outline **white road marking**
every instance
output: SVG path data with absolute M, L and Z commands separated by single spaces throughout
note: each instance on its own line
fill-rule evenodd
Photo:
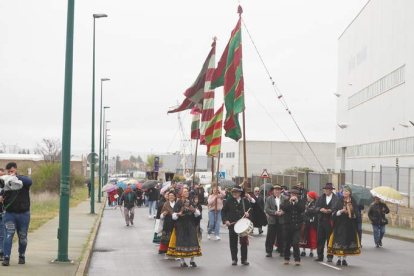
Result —
M 321 264 L 332 268 L 337 270 L 341 270 L 343 269 L 327 264 L 328 263 L 318 262 Z

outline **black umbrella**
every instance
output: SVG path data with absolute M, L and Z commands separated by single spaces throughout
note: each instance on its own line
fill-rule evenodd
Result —
M 146 181 L 142 186 L 142 189 L 146 189 L 153 188 L 158 184 L 158 181 L 156 180 L 150 180 Z
M 83 183 L 90 184 L 91 184 L 91 178 L 85 179 L 85 182 Z
M 267 189 L 265 190 L 268 191 L 274 186 L 272 184 L 268 183 L 264 184 L 260 186 L 260 191 L 263 192 L 263 189 Z
M 233 181 L 229 180 L 222 180 L 219 182 L 219 186 L 225 189 L 230 189 L 235 187 L 236 186 L 238 185 Z

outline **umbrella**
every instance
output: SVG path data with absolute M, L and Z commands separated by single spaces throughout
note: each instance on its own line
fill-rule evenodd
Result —
M 225 189 L 235 188 L 234 187 L 238 185 L 233 181 L 229 180 L 222 180 L 219 182 L 219 186 Z
M 90 184 L 91 184 L 91 178 L 85 179 L 85 182 L 83 183 Z
M 164 186 L 163 187 L 160 192 L 162 194 L 170 188 L 171 184 L 168 184 Z
M 128 184 L 136 184 L 139 182 L 137 180 L 133 179 L 129 179 L 127 183 Z
M 121 183 L 117 183 L 116 186 L 123 188 L 126 188 L 127 186 L 127 184 L 126 183 L 120 182 Z
M 142 187 L 142 183 L 137 183 L 139 184 L 135 184 L 136 188 L 141 189 Z
M 189 187 L 193 185 L 193 180 L 188 180 L 184 183 Z M 194 185 L 198 185 L 199 184 L 198 181 L 195 180 L 194 183 Z
M 147 189 L 155 187 L 158 183 L 158 181 L 156 180 L 149 180 L 145 182 L 142 186 L 143 189 Z
M 168 182 L 164 182 L 162 185 L 162 187 L 164 187 L 168 185 L 168 186 L 171 185 L 171 181 L 166 181 Z
M 112 185 L 112 186 L 107 188 L 106 191 L 108 193 L 112 192 L 113 191 L 118 189 L 118 186 L 114 185 Z
M 403 196 L 396 190 L 390 187 L 384 186 L 379 186 L 381 187 L 377 187 L 372 190 L 371 189 L 371 194 L 385 201 L 386 201 L 398 204 L 402 204 L 403 202 Z
M 107 184 L 102 187 L 102 191 L 106 191 L 107 189 L 107 188 L 115 186 L 112 184 Z
M 352 196 L 356 201 L 358 205 L 370 205 L 374 200 L 370 192 L 371 191 L 367 189 L 362 186 L 356 185 L 347 185 L 352 191 Z
M 270 190 L 270 189 L 274 187 L 273 186 L 271 183 L 267 183 L 260 186 L 260 192 L 263 192 L 263 189 L 266 189 L 266 192 Z

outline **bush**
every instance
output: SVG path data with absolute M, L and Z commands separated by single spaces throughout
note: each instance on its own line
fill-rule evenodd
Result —
M 32 172 L 32 176 L 33 184 L 31 188 L 32 193 L 49 192 L 59 194 L 60 190 L 61 168 L 61 163 L 55 163 L 53 164 L 44 164 L 40 166 L 36 170 Z M 70 176 L 70 186 L 71 190 L 77 187 L 81 187 L 84 185 L 85 177 L 71 173 Z

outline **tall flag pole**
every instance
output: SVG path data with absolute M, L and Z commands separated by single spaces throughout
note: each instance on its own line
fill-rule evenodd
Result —
M 203 108 L 203 102 L 205 94 L 205 87 L 207 75 L 214 69 L 215 55 L 215 42 L 214 42 L 210 51 L 207 57 L 199 74 L 194 82 L 184 93 L 185 98 L 180 106 L 173 110 L 167 112 L 171 113 L 180 112 L 185 110 L 192 109 L 195 105 L 200 111 L 204 109 Z M 214 65 L 211 68 L 211 63 Z M 214 97 L 214 91 L 213 93 L 213 99 Z
M 191 139 L 196 141 L 195 155 L 194 162 L 193 174 L 192 185 L 192 189 L 194 190 L 195 183 L 196 167 L 197 163 L 198 147 L 200 136 L 200 127 L 199 129 L 200 121 L 200 112 L 196 105 L 194 106 L 191 111 L 192 116 L 193 115 L 191 127 Z
M 214 100 L 215 94 L 213 89 L 210 89 L 211 83 L 212 78 L 215 67 L 215 54 L 216 42 L 217 38 L 214 36 L 213 40 L 210 59 L 209 58 L 209 63 L 205 80 L 204 91 L 204 97 L 201 117 L 200 126 L 200 144 L 205 146 L 205 132 L 208 124 L 214 115 Z
M 236 26 L 231 33 L 231 37 L 218 64 L 218 65 L 213 74 L 213 78 L 211 86 L 211 90 L 224 85 L 224 95 L 226 110 L 226 116 L 224 124 L 225 135 L 233 140 L 238 141 L 243 135 L 244 167 L 244 181 L 242 185 L 247 184 L 247 167 L 246 144 L 245 119 L 244 79 L 243 77 L 242 62 L 242 54 L 241 15 L 243 12 L 241 5 L 238 6 L 239 19 Z M 238 113 L 243 113 L 243 130 L 241 130 Z

